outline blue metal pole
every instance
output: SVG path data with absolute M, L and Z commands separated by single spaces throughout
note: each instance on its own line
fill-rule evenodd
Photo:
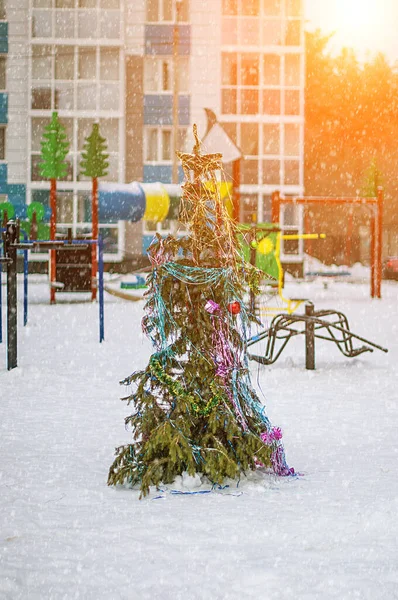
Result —
M 2 329 L 2 265 L 0 262 L 0 343 L 2 343 L 3 332 Z M 0 259 L 1 257 L 1 247 L 0 249 Z
M 24 305 L 24 326 L 26 326 L 28 321 L 28 250 L 23 250 L 24 260 L 24 278 L 23 282 L 24 296 L 23 307 Z M 28 241 L 28 237 L 25 231 L 21 230 L 24 238 L 24 242 Z
M 101 237 L 102 236 L 98 236 L 98 240 L 97 244 L 98 248 L 98 273 L 99 281 L 98 279 L 99 293 L 99 341 L 101 344 L 104 339 L 104 281 L 103 274 L 104 270 L 103 253 L 103 241 Z

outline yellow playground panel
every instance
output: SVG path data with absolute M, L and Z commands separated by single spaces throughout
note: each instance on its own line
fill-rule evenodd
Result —
M 284 285 L 284 274 L 282 265 L 280 259 L 280 254 L 281 240 L 295 240 L 302 239 L 306 240 L 325 239 L 326 235 L 313 233 L 307 234 L 283 234 L 279 228 L 273 223 L 262 223 L 254 225 L 240 226 L 243 242 L 241 242 L 245 258 L 254 264 L 267 275 L 268 284 L 276 288 L 277 292 L 274 296 L 278 297 L 278 305 L 273 306 L 268 303 L 259 307 L 260 314 L 274 314 L 283 313 L 292 314 L 298 309 L 301 304 L 308 300 L 304 298 L 289 298 L 285 296 L 283 291 Z M 252 237 L 249 243 L 246 238 L 247 234 Z

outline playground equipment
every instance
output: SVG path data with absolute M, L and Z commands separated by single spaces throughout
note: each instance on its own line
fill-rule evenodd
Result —
M 263 340 L 267 341 L 265 353 L 261 356 L 257 354 L 248 354 L 249 359 L 267 365 L 275 363 L 288 343 L 290 339 L 299 335 L 305 335 L 306 369 L 315 370 L 315 342 L 317 338 L 333 342 L 344 356 L 351 358 L 355 357 L 365 352 L 373 352 L 374 348 L 388 353 L 388 350 L 379 345 L 353 333 L 350 329 L 347 318 L 343 313 L 332 309 L 315 311 L 313 303 L 307 301 L 304 314 L 279 314 L 274 317 L 269 328 L 252 337 L 248 342 L 248 348 Z M 357 348 L 353 347 L 353 338 L 366 344 Z
M 376 197 L 318 197 L 314 196 L 308 197 L 282 197 L 279 192 L 272 193 L 272 223 L 279 223 L 280 219 L 280 209 L 283 204 L 307 205 L 312 204 L 320 206 L 345 206 L 364 205 L 370 207 L 371 215 L 371 270 L 370 293 L 372 298 L 381 298 L 382 258 L 383 209 L 384 195 L 383 188 L 379 186 Z
M 280 260 L 280 245 L 281 239 L 325 239 L 325 234 L 301 234 L 284 235 L 276 224 L 267 223 L 248 226 L 240 226 L 243 238 L 242 244 L 245 258 L 269 275 L 268 283 L 277 287 L 277 291 L 280 302 L 280 306 L 266 306 L 262 312 L 275 315 L 272 320 L 270 326 L 248 340 L 248 348 L 262 341 L 267 341 L 264 355 L 254 354 L 248 354 L 250 359 L 266 365 L 273 364 L 283 352 L 290 339 L 299 335 L 305 335 L 306 369 L 315 369 L 315 339 L 318 338 L 333 342 L 346 357 L 354 357 L 364 352 L 373 352 L 374 348 L 387 352 L 385 348 L 353 333 L 350 329 L 347 317 L 342 313 L 333 309 L 315 311 L 313 303 L 309 300 L 304 298 L 285 298 L 283 291 L 284 284 L 283 270 Z M 259 312 L 252 294 L 250 301 L 252 313 Z M 361 340 L 365 345 L 354 349 L 353 339 Z M 294 314 L 303 303 L 305 303 L 305 314 Z M 245 235 L 250 238 L 245 240 Z
M 279 299 L 279 306 L 268 305 L 260 308 L 256 303 L 256 299 L 252 293 L 250 297 L 250 307 L 253 312 L 265 312 L 268 314 L 276 314 L 284 312 L 290 315 L 296 311 L 307 299 L 301 298 L 286 298 L 283 291 L 284 285 L 284 273 L 280 258 L 280 252 L 281 240 L 315 239 L 325 239 L 325 234 L 282 234 L 281 230 L 277 224 L 271 223 L 260 223 L 251 225 L 239 225 L 240 235 L 240 243 L 243 250 L 243 254 L 245 259 L 265 273 L 266 279 L 266 283 L 270 286 L 276 288 Z
M 67 240 L 53 241 L 27 241 L 27 234 L 23 232 L 24 241 L 20 243 L 20 224 L 10 220 L 2 231 L 3 257 L 0 253 L 0 342 L 2 342 L 2 302 L 1 283 L 2 266 L 5 265 L 7 273 L 7 370 L 17 367 L 17 254 L 18 250 L 23 250 L 24 254 L 24 327 L 27 323 L 28 269 L 28 250 L 35 249 L 42 250 L 69 251 L 74 252 L 77 246 L 81 248 L 89 247 L 94 244 L 98 247 L 99 287 L 99 338 L 100 344 L 104 339 L 103 264 L 103 251 L 101 237 L 96 240 L 73 240 L 70 229 Z

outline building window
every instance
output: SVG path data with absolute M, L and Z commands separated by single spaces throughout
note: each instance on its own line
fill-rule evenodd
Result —
M 279 124 L 268 123 L 263 125 L 263 155 L 280 155 L 280 128 Z
M 146 131 L 146 145 L 145 162 L 154 162 L 158 160 L 158 131 L 155 129 L 150 129 Z
M 242 184 L 247 184 L 249 185 L 254 184 L 258 184 L 259 177 L 258 172 L 258 160 L 254 160 L 248 159 L 250 160 L 243 160 L 241 167 L 241 180 Z
M 78 47 L 78 80 L 96 80 L 96 64 L 97 60 L 95 47 Z
M 87 111 L 120 111 L 120 93 L 119 89 L 120 73 L 120 49 L 111 46 L 98 48 L 89 46 L 79 47 L 68 45 L 32 45 L 32 109 L 41 110 L 53 109 Z
M 241 7 L 242 15 L 251 16 L 257 16 L 259 15 L 260 5 L 260 1 L 258 0 L 243 0 L 245 1 L 241 3 Z
M 284 156 L 300 156 L 300 125 L 292 123 L 294 124 L 284 124 L 284 138 L 285 136 L 284 145 Z
M 238 70 L 237 63 L 237 53 L 222 53 L 222 85 L 232 86 L 236 86 L 238 79 L 237 74 Z
M 75 11 L 71 10 L 63 10 L 56 10 L 55 13 L 54 34 L 57 39 L 75 38 Z
M 281 182 L 281 164 L 279 160 L 263 160 L 263 183 L 270 185 L 275 185 L 279 186 Z
M 274 115 L 279 115 L 281 111 L 280 93 L 280 89 L 267 89 L 263 91 L 262 99 L 263 109 L 263 114 Z
M 119 48 L 106 48 L 102 47 L 100 50 L 100 81 L 119 81 Z
M 268 16 L 276 16 L 280 15 L 281 11 L 281 0 L 263 0 L 263 6 L 264 14 Z
M 222 5 L 222 14 L 225 15 L 237 15 L 238 7 L 238 0 L 223 0 Z
M 257 221 L 258 205 L 258 198 L 257 194 L 242 194 L 240 204 L 240 223 L 254 223 Z
M 262 55 L 255 53 L 248 53 L 222 52 L 222 114 L 256 114 L 262 112 L 263 114 L 276 115 L 281 114 L 281 90 L 286 87 L 293 87 L 297 89 L 286 89 L 284 95 L 286 115 L 300 115 L 300 107 L 301 58 L 299 54 L 289 54 L 284 57 L 278 54 L 268 54 Z M 285 60 L 284 77 L 282 67 L 282 60 Z M 259 69 L 261 61 L 263 68 Z M 261 99 L 259 93 L 262 88 Z
M 259 45 L 260 41 L 260 26 L 259 19 L 250 17 L 251 18 L 245 18 L 239 19 L 238 24 L 238 43 L 242 45 Z
M 260 72 L 260 60 L 258 54 L 252 53 L 243 54 L 229 53 L 222 53 L 222 112 L 225 114 L 255 114 L 259 113 L 259 94 Z
M 75 50 L 73 46 L 55 46 L 55 79 L 60 80 L 74 80 L 74 75 Z
M 274 54 L 267 54 L 263 56 L 263 71 L 264 85 L 275 86 L 280 86 L 280 65 L 281 59 L 280 55 Z
M 6 57 L 4 56 L 0 56 L 0 90 L 6 90 Z
M 171 141 L 172 135 L 171 131 L 167 130 L 163 130 L 162 132 L 161 130 L 161 141 L 160 139 L 161 147 L 161 160 L 164 161 L 170 161 L 171 159 Z
M 57 207 L 57 223 L 64 224 L 72 224 L 74 220 L 73 217 L 73 191 L 62 191 L 58 190 L 56 199 Z
M 52 80 L 52 46 L 48 45 L 32 45 L 32 80 Z
M 148 22 L 185 22 L 189 21 L 189 0 L 147 0 L 147 12 L 146 17 Z
M 299 17 L 301 16 L 302 6 L 302 0 L 286 0 L 286 15 L 289 17 Z
M 158 59 L 149 57 L 145 60 L 144 67 L 144 92 L 172 92 L 172 79 L 171 75 L 172 65 L 172 59 Z
M 4 127 L 0 127 L 0 160 L 5 160 L 6 152 L 6 128 Z
M 237 31 L 238 21 L 236 18 L 230 18 L 224 17 L 222 20 L 222 24 L 221 39 L 223 45 L 236 45 L 238 37 Z
M 144 93 L 159 93 L 166 92 L 170 93 L 173 91 L 174 73 L 174 60 L 169 58 L 146 57 L 144 64 Z M 178 62 L 178 87 L 179 93 L 188 93 L 189 73 L 189 57 L 179 57 Z
M 153 162 L 160 163 L 172 163 L 173 139 L 173 132 L 172 128 L 155 128 L 149 127 L 145 129 L 144 144 L 144 162 L 149 163 Z M 177 145 L 180 150 L 184 150 L 185 148 L 186 135 L 187 129 L 179 127 Z
M 222 89 L 222 96 L 221 109 L 223 114 L 237 114 L 237 93 L 236 89 Z
M 240 127 L 241 129 L 241 142 L 240 147 L 244 157 L 249 156 L 256 156 L 259 154 L 258 131 L 258 123 L 241 123 Z
M 289 20 L 286 22 L 285 33 L 285 41 L 284 41 L 287 46 L 299 46 L 301 39 L 301 24 L 300 20 Z
M 52 12 L 47 10 L 33 10 L 32 19 L 32 38 L 47 38 L 52 37 Z
M 287 160 L 285 163 L 285 173 L 284 177 L 285 179 L 284 183 L 287 185 L 299 185 L 300 181 L 300 165 L 299 161 Z
M 281 19 L 273 19 L 271 20 L 264 20 L 262 25 L 263 45 L 266 46 L 280 46 L 282 42 L 282 23 Z
M 32 89 L 32 100 L 31 105 L 32 109 L 43 110 L 51 110 L 51 88 L 47 87 L 36 87 Z
M 76 37 L 83 39 L 100 38 L 119 40 L 121 25 L 120 0 L 33 0 L 32 23 L 32 38 L 45 38 L 54 37 L 58 39 L 72 39 Z
M 285 115 L 296 116 L 300 114 L 300 90 L 285 90 Z
M 245 89 L 240 90 L 240 114 L 253 115 L 259 113 L 259 94 L 257 90 Z
M 111 226 L 107 225 L 106 227 L 100 226 L 99 232 L 103 241 L 104 247 L 104 252 L 111 254 L 118 254 L 119 250 L 120 250 L 119 245 L 119 230 L 118 226 Z
M 31 151 L 35 153 L 41 153 L 41 143 L 43 135 L 45 128 L 50 122 L 50 118 L 31 118 Z
M 243 54 L 240 58 L 240 71 L 241 85 L 246 86 L 259 86 L 259 57 L 255 54 Z
M 295 86 L 299 87 L 301 82 L 301 58 L 299 54 L 285 54 L 285 86 Z

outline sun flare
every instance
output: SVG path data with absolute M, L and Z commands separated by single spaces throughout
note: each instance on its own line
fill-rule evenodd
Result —
M 375 23 L 379 19 L 380 5 L 373 0 L 340 0 L 336 2 L 336 15 L 341 29 L 344 33 L 353 35 L 354 37 L 358 35 L 365 36 L 371 34 Z
M 316 3 L 315 10 L 317 14 L 318 21 L 322 29 L 329 31 L 334 31 L 336 40 L 339 46 L 344 45 L 362 51 L 366 49 L 372 49 L 383 44 L 386 26 L 386 8 L 389 3 L 396 0 L 386 0 L 387 4 L 373 0 L 306 0 L 310 3 Z

